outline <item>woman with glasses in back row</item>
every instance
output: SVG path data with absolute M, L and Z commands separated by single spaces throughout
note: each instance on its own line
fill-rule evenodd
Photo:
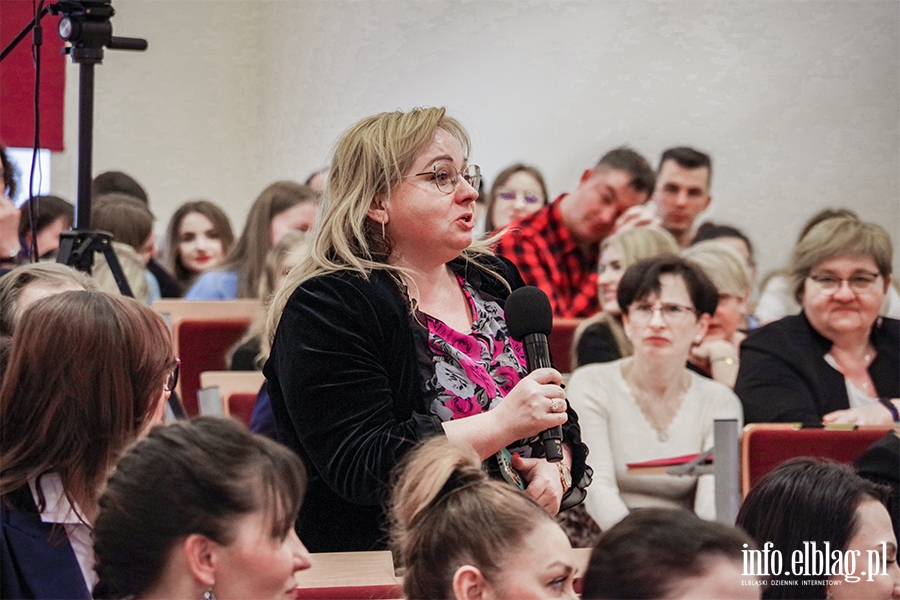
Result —
M 900 321 L 878 316 L 891 282 L 893 250 L 889 235 L 881 226 L 851 218 L 830 218 L 813 227 L 797 245 L 792 256 L 791 278 L 795 296 L 802 307 L 802 313 L 771 323 L 751 333 L 741 346 L 741 364 L 735 389 L 742 401 L 748 422 L 856 423 L 862 425 L 890 425 L 892 421 L 900 421 Z
M 548 195 L 546 185 L 540 172 L 534 167 L 520 163 L 516 163 L 505 169 L 497 176 L 491 189 L 486 208 L 487 214 L 485 222 L 485 229 L 488 235 L 503 230 L 512 222 L 535 212 L 546 204 Z
M 706 520 L 715 518 L 714 483 L 711 475 L 691 476 L 628 474 L 627 464 L 700 453 L 713 447 L 713 425 L 715 419 L 736 419 L 740 425 L 742 415 L 739 400 L 727 386 L 689 371 L 685 366 L 692 346 L 703 338 L 719 298 L 715 286 L 697 265 L 670 253 L 636 262 L 626 270 L 618 285 L 617 296 L 624 330 L 633 345 L 633 355 L 613 362 L 591 364 L 578 368 L 572 375 L 567 389 L 571 405 L 580 417 L 585 442 L 591 450 L 594 481 L 584 507 L 604 531 L 639 507 L 687 508 Z
M 509 338 L 502 307 L 512 288 L 523 284 L 514 267 L 473 240 L 474 209 L 481 169 L 468 163 L 469 141 L 463 127 L 440 107 L 374 115 L 352 126 L 337 144 L 315 236 L 309 252 L 287 276 L 271 307 L 269 331 L 275 331 L 270 357 L 264 367 L 279 439 L 303 457 L 310 475 L 308 495 L 298 523 L 300 537 L 312 552 L 368 550 L 386 547 L 384 503 L 391 467 L 420 440 L 437 435 L 471 446 L 497 472 L 510 461 L 512 468 L 503 472 L 514 482 L 517 472 L 526 493 L 552 515 L 566 502 L 578 502 L 583 496 L 586 448 L 581 443 L 576 417 L 567 408 L 559 372 L 544 368 L 527 375 L 521 346 Z M 546 462 L 536 435 L 556 425 L 563 425 L 565 457 L 561 463 Z

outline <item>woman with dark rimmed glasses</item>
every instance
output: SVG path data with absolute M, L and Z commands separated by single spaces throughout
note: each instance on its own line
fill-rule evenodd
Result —
M 698 375 L 685 367 L 692 346 L 703 338 L 718 301 L 717 289 L 698 266 L 676 255 L 664 254 L 633 263 L 624 274 L 616 290 L 625 332 L 633 346 L 633 355 L 613 362 L 589 364 L 573 372 L 568 388 L 570 402 L 579 415 L 585 440 L 591 450 L 594 481 L 584 507 L 604 531 L 639 507 L 687 508 L 706 520 L 715 518 L 713 475 L 691 476 L 629 474 L 626 464 L 700 453 L 712 448 L 714 419 L 743 419 L 739 400 L 727 386 Z
M 801 314 L 786 317 L 754 331 L 741 345 L 741 364 L 735 388 L 743 403 L 748 422 L 851 423 L 861 425 L 889 425 L 900 420 L 900 321 L 878 315 L 891 283 L 893 249 L 889 233 L 879 225 L 843 217 L 827 219 L 814 226 L 798 243 L 792 257 L 791 278 L 794 295 L 803 308 Z
M 576 503 L 583 497 L 585 452 L 574 415 L 567 410 L 559 372 L 544 368 L 527 375 L 521 347 L 509 338 L 502 307 L 512 288 L 523 285 L 510 262 L 494 257 L 481 242 L 474 242 L 474 207 L 481 169 L 469 161 L 469 139 L 461 124 L 437 107 L 369 116 L 350 128 L 337 144 L 311 250 L 289 275 L 272 303 L 269 330 L 275 333 L 271 354 L 265 369 L 279 439 L 304 458 L 310 477 L 309 492 L 297 526 L 301 538 L 312 552 L 366 550 L 386 547 L 383 503 L 392 466 L 420 440 L 440 434 L 473 447 L 493 468 L 511 461 L 525 492 L 553 515 L 564 501 Z M 555 425 L 564 425 L 564 458 L 561 464 L 545 461 L 535 435 Z
M 23 313 L 14 333 L 8 367 L 0 392 L 0 496 L 0 567 L 3 573 L 0 598 L 88 598 L 96 580 L 89 529 L 98 511 L 97 497 L 111 469 L 125 447 L 163 419 L 164 404 L 177 380 L 177 361 L 172 355 L 170 332 L 160 316 L 133 299 L 91 291 L 69 291 L 37 301 Z

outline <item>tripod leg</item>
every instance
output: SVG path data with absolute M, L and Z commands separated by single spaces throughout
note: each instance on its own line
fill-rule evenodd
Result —
M 126 278 L 116 255 L 114 249 L 110 243 L 103 244 L 102 252 L 107 261 L 111 272 L 122 295 L 134 298 L 134 295 Z

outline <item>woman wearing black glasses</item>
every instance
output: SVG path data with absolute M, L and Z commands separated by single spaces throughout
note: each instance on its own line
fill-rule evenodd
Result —
M 89 527 L 97 515 L 99 491 L 123 449 L 163 419 L 164 404 L 176 382 L 177 361 L 172 355 L 170 332 L 159 315 L 133 299 L 91 291 L 69 291 L 37 301 L 23 313 L 14 333 L 9 364 L 0 392 L 0 495 L 0 568 L 3 572 L 0 598 L 88 598 L 96 580 Z
M 568 388 L 570 402 L 580 417 L 585 441 L 591 449 L 595 479 L 584 505 L 588 512 L 604 531 L 625 517 L 632 509 L 644 507 L 680 507 L 694 510 L 701 518 L 715 518 L 713 475 L 691 476 L 628 474 L 626 464 L 700 453 L 712 447 L 714 419 L 742 419 L 740 403 L 734 393 L 724 385 L 701 376 L 684 368 L 692 345 L 703 338 L 718 301 L 717 289 L 699 267 L 675 255 L 665 254 L 637 262 L 627 269 L 616 290 L 625 332 L 634 347 L 633 356 L 608 363 L 595 363 L 577 369 L 572 375 Z
M 437 107 L 374 115 L 350 127 L 337 145 L 311 251 L 288 275 L 270 313 L 270 331 L 275 331 L 271 354 L 265 368 L 279 438 L 304 458 L 310 475 L 309 492 L 299 520 L 299 536 L 312 552 L 362 550 L 385 547 L 383 503 L 392 466 L 418 441 L 438 434 L 473 446 L 483 459 L 505 454 L 522 476 L 527 493 L 553 515 L 564 501 L 580 500 L 585 454 L 574 417 L 567 409 L 559 372 L 543 368 L 527 376 L 520 346 L 508 338 L 502 307 L 512 288 L 522 285 L 516 269 L 473 241 L 474 209 L 481 169 L 468 163 L 469 140 L 461 125 Z M 546 462 L 531 439 L 546 428 L 566 424 L 563 466 Z
M 791 277 L 794 294 L 802 306 L 801 314 L 784 318 L 753 332 L 742 344 L 740 369 L 735 390 L 742 400 L 748 422 L 856 423 L 862 425 L 887 425 L 900 420 L 900 321 L 878 316 L 891 282 L 893 252 L 890 237 L 881 226 L 851 218 L 831 218 L 813 227 L 797 245 L 792 258 Z

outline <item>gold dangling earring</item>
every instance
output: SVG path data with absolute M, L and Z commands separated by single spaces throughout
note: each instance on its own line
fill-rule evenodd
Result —
M 381 223 L 382 227 L 382 235 L 383 239 L 386 239 L 385 227 L 385 223 L 384 219 Z

